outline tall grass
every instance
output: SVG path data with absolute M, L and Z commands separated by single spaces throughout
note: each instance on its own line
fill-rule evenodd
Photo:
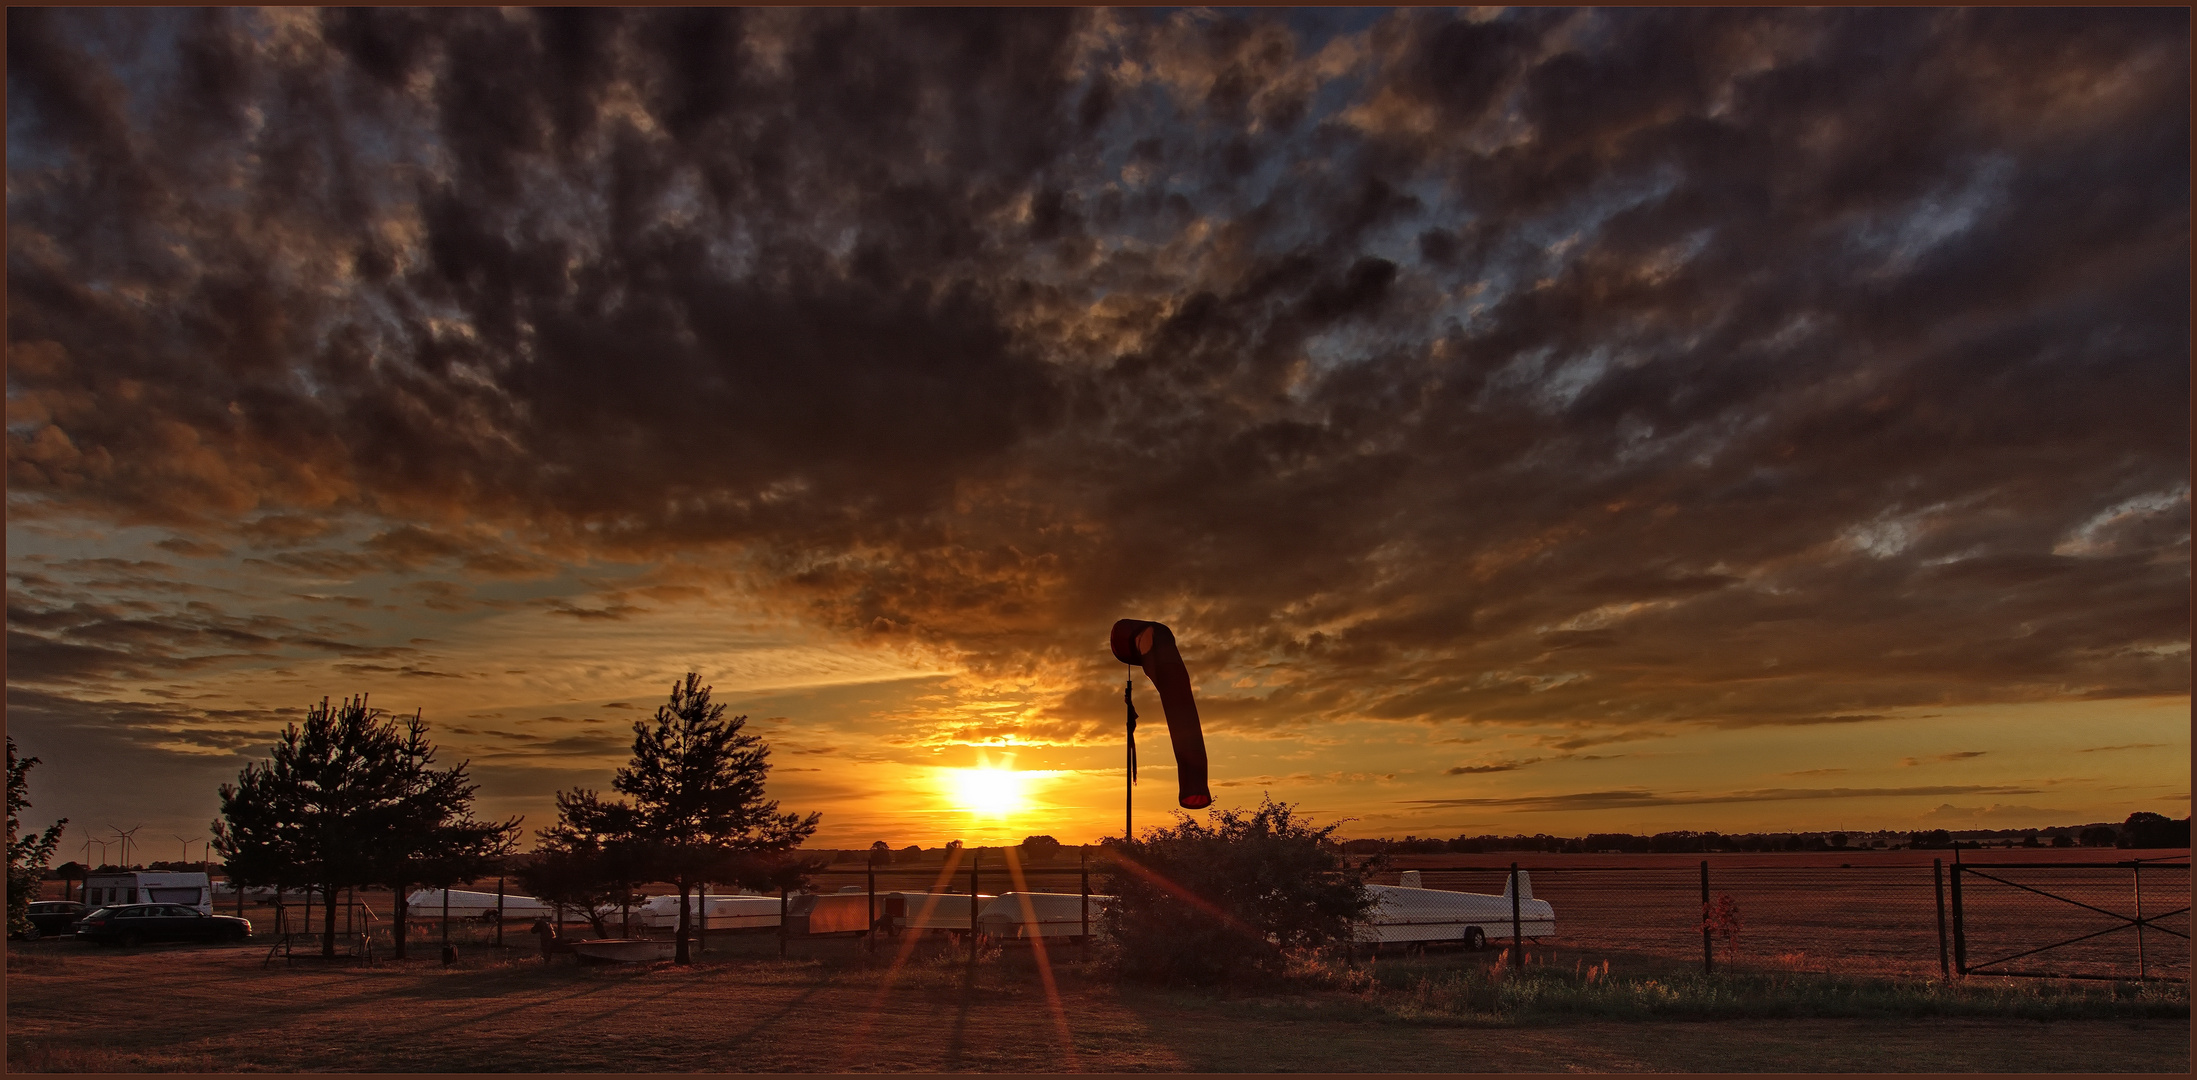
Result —
M 1507 949 L 1486 960 L 1398 959 L 1351 966 L 1330 957 L 1297 957 L 1291 972 L 1299 984 L 1339 991 L 1395 1019 L 1523 1022 L 1569 1018 L 1622 1020 L 1679 1019 L 1881 1018 L 1961 1017 L 2046 1020 L 2155 1018 L 2188 1020 L 2191 1006 L 2187 987 L 2181 984 L 1997 979 L 1939 980 L 1791 972 L 1702 975 L 1698 973 L 1612 974 L 1609 962 L 1558 967 L 1529 961 L 1519 966 Z

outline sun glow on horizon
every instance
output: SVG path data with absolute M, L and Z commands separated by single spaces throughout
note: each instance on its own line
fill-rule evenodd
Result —
M 995 765 L 985 762 L 976 767 L 945 770 L 951 799 L 974 816 L 1002 819 L 1029 810 L 1028 785 L 1031 776 L 1008 765 Z

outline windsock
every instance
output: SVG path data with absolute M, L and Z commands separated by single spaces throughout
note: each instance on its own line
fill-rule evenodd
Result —
M 1178 767 L 1179 805 L 1186 809 L 1204 809 L 1213 801 L 1208 785 L 1208 764 L 1190 678 L 1170 630 L 1161 623 L 1124 618 L 1113 625 L 1110 638 L 1112 653 L 1122 662 L 1143 668 L 1159 692 Z

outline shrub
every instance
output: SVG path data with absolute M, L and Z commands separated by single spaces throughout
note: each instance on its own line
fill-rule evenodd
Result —
M 1140 981 L 1210 983 L 1233 977 L 1273 978 L 1284 974 L 1287 954 L 1347 940 L 1372 907 L 1362 875 L 1326 845 L 1338 825 L 1317 826 L 1296 814 L 1293 806 L 1263 798 L 1256 810 L 1220 810 L 1205 823 L 1179 813 L 1175 827 L 1149 830 L 1140 838 L 1106 841 L 1105 890 L 1119 898 L 1107 913 L 1111 963 L 1121 974 Z

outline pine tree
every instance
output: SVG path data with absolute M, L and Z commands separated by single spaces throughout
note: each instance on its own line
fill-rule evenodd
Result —
M 770 748 L 759 738 L 744 731 L 746 716 L 724 719 L 725 707 L 711 703 L 709 690 L 692 671 L 673 686 L 667 704 L 659 707 L 652 722 L 636 722 L 632 761 L 614 774 L 613 789 L 629 798 L 630 843 L 679 894 L 675 963 L 690 964 L 691 894 L 704 881 L 758 880 L 791 883 L 805 866 L 786 857 L 816 830 L 821 815 L 780 814 L 778 802 L 764 798 Z
M 419 714 L 401 721 L 369 708 L 364 695 L 332 707 L 327 699 L 308 711 L 304 724 L 286 725 L 268 760 L 245 766 L 236 783 L 220 786 L 222 818 L 213 823 L 214 849 L 224 855 L 231 880 L 239 884 L 313 888 L 332 902 L 345 887 L 388 882 L 398 888 L 395 918 L 396 956 L 405 955 L 405 888 L 413 879 L 460 876 L 508 849 L 519 823 L 481 823 L 471 817 L 472 786 L 464 764 L 443 771 L 432 767 L 434 752 Z M 334 905 L 324 905 L 323 956 L 335 955 Z

